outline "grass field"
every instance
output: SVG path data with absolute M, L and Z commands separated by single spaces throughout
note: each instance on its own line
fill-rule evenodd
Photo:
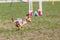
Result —
M 60 2 L 55 2 L 54 6 L 53 4 L 52 6 L 51 2 L 43 2 L 43 15 L 41 16 L 34 16 L 30 17 L 32 18 L 32 21 L 24 26 L 25 27 L 20 30 L 21 31 L 16 31 L 17 28 L 15 27 L 14 23 L 12 23 L 10 22 L 12 17 L 16 18 L 14 19 L 19 18 L 25 18 L 25 17 L 28 12 L 28 3 L 23 3 L 19 2 L 21 3 L 13 3 L 11 7 L 10 4 L 11 3 L 0 3 L 0 40 L 60 40 Z M 37 11 L 38 9 L 38 3 L 34 3 L 33 6 L 34 4 L 34 11 Z

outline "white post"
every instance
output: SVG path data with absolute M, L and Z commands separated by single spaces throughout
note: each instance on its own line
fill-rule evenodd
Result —
M 32 15 L 33 9 L 33 0 L 29 0 L 29 14 Z
M 42 0 L 39 0 L 39 6 L 38 13 L 41 17 L 42 13 Z
M 31 0 L 29 0 L 29 11 L 33 11 L 33 1 Z
M 13 0 L 10 0 L 10 8 L 12 6 Z

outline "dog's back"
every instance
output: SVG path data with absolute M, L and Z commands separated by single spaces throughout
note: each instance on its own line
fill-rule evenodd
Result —
M 23 23 L 21 24 L 26 24 L 27 23 L 25 19 L 20 18 L 16 18 L 18 19 L 14 20 L 14 22 Z
M 28 22 L 24 19 L 22 20 L 23 24 L 26 24 Z

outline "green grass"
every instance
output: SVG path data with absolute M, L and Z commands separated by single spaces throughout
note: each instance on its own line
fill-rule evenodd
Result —
M 5 38 L 5 40 L 10 39 L 10 40 L 13 40 L 14 38 L 16 38 L 16 40 L 19 40 L 19 39 L 21 40 L 24 40 L 25 39 L 25 40 L 36 40 L 37 39 L 37 40 L 54 40 L 57 39 L 57 37 L 59 38 L 58 40 L 60 39 L 60 35 L 59 34 L 60 32 L 59 31 L 60 30 L 60 2 L 55 2 L 55 4 L 53 5 L 51 4 L 51 2 L 43 2 L 43 5 L 42 6 L 43 6 L 43 15 L 42 16 L 33 16 L 31 17 L 32 18 L 32 22 L 31 22 L 25 25 L 25 27 L 21 29 L 20 31 L 16 31 L 16 29 L 14 23 L 9 22 L 10 19 L 13 17 L 16 19 L 16 18 L 25 18 L 26 14 L 28 13 L 28 3 L 13 3 L 12 6 L 10 6 L 10 3 L 0 3 L 0 27 L 3 27 L 3 28 L 0 28 L 0 34 L 4 34 L 3 36 L 6 36 L 2 38 Z M 35 3 L 33 4 L 34 5 L 34 11 L 37 11 L 38 10 L 38 3 Z M 40 35 L 39 38 L 35 38 L 35 37 L 30 37 L 33 36 L 32 34 L 35 34 L 38 37 L 37 34 L 39 34 Z M 38 31 L 38 33 L 37 34 L 35 34 L 35 31 Z M 43 30 L 46 30 L 46 32 L 43 32 Z M 45 37 L 46 34 L 48 38 Z M 51 32 L 49 32 L 49 29 Z M 17 35 L 20 35 L 17 37 Z M 43 35 L 44 37 L 41 37 Z M 11 38 L 11 36 L 14 36 Z M 9 27 L 11 27 L 10 29 Z M 28 34 L 30 34 L 29 36 Z M 56 37 L 55 35 L 57 35 Z M 50 37 L 51 39 L 49 39 Z M 5 27 L 7 27 L 5 28 Z M 33 33 L 31 34 L 31 33 Z M 53 35 L 53 34 L 55 34 Z M 58 31 L 58 32 L 57 31 Z M 57 33 L 56 32 L 57 32 Z M 16 35 L 16 36 L 15 35 Z M 1 37 L 1 36 L 0 36 Z M 5 37 L 6 37 L 6 38 Z M 17 38 L 16 37 L 17 37 Z M 10 38 L 11 38 L 11 39 Z M 20 39 L 21 38 L 21 39 Z

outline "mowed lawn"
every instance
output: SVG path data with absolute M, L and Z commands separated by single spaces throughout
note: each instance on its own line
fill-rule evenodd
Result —
M 15 23 L 13 23 L 11 22 L 11 18 L 14 17 L 14 19 L 19 18 L 25 18 L 27 13 L 28 13 L 28 3 L 25 3 L 22 2 L 18 3 L 12 3 L 12 5 L 9 3 L 0 3 L 0 40 L 60 40 L 60 2 L 55 2 L 55 3 L 53 6 L 51 2 L 43 2 L 43 15 L 41 16 L 31 16 L 32 20 L 31 22 L 26 24 L 20 31 L 15 31 L 18 29 L 15 27 Z M 33 5 L 34 7 L 34 11 L 37 11 L 39 6 L 38 7 L 38 3 L 34 3 Z

